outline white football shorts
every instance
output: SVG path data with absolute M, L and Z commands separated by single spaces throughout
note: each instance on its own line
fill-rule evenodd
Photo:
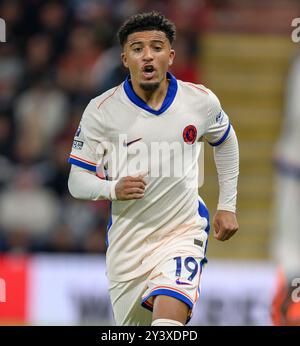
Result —
M 109 289 L 116 325 L 144 326 L 151 325 L 152 319 L 153 298 L 158 295 L 165 295 L 170 296 L 182 301 L 188 305 L 189 309 L 189 314 L 187 322 L 191 319 L 192 310 L 200 294 L 200 281 L 203 265 L 207 261 L 205 257 L 195 257 L 184 254 L 182 255 L 167 259 L 159 264 L 150 272 L 133 280 L 125 282 L 116 282 L 110 281 L 109 285 Z

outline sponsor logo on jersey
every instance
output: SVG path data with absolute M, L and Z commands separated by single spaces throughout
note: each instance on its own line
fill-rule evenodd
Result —
M 133 134 L 129 137 L 125 134 L 121 134 L 112 140 L 104 140 L 99 143 L 95 151 L 102 155 L 104 151 L 104 162 L 107 167 L 107 175 L 110 180 L 114 180 L 122 177 L 138 175 L 145 171 L 149 177 L 181 177 L 190 173 L 190 164 L 198 159 L 198 148 L 194 145 L 186 145 L 182 139 L 181 134 L 179 133 L 174 141 L 157 141 L 145 142 L 145 137 L 137 137 Z M 186 188 L 194 188 L 198 183 L 198 179 L 188 179 Z M 79 138 L 75 138 L 75 140 L 82 140 L 86 144 L 86 140 Z M 197 130 L 192 127 L 192 133 L 195 134 Z M 80 136 L 83 136 L 84 128 Z M 190 133 L 189 139 L 192 140 Z M 118 142 L 115 141 L 118 137 Z
M 195 126 L 193 125 L 189 125 L 185 127 L 183 131 L 183 137 L 184 141 L 188 144 L 193 144 L 195 141 L 197 137 L 197 130 Z
M 76 140 L 74 140 L 73 143 L 73 148 L 79 150 L 81 150 L 83 146 L 84 142 Z
M 182 285 L 192 285 L 192 283 L 184 281 L 183 281 L 179 278 L 177 278 L 175 282 L 177 283 L 175 284 Z
M 124 140 L 123 144 L 126 148 L 127 145 L 127 147 L 136 142 L 140 141 L 142 138 L 140 138 L 127 142 Z

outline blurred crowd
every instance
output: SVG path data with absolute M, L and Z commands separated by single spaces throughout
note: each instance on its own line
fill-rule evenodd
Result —
M 26 1 L 7 0 L 0 2 L 0 17 L 6 21 L 6 43 L 0 43 L 0 223 L 0 252 L 11 252 L 16 253 L 45 251 L 50 252 L 60 251 L 69 252 L 104 252 L 106 227 L 110 206 L 108 201 L 84 202 L 73 199 L 68 192 L 67 183 L 70 166 L 67 161 L 74 135 L 83 111 L 90 99 L 121 82 L 127 74 L 120 61 L 120 49 L 116 34 L 119 27 L 126 18 L 134 13 L 155 9 L 160 11 L 175 22 L 178 30 L 176 45 L 176 62 L 172 71 L 178 79 L 200 82 L 201 76 L 197 61 L 199 57 L 199 36 L 210 10 L 205 1 L 194 0 L 151 1 L 151 8 L 148 1 L 134 0 L 84 0 L 56 1 L 24 0 Z

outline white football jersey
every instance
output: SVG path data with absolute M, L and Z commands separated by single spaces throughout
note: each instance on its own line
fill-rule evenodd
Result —
M 198 159 L 203 137 L 212 145 L 219 145 L 226 139 L 230 131 L 230 123 L 217 98 L 211 91 L 203 86 L 177 80 L 168 72 L 169 86 L 164 102 L 159 110 L 154 110 L 136 95 L 128 78 L 120 85 L 91 100 L 84 113 L 75 137 L 69 162 L 73 164 L 94 172 L 100 177 L 104 176 L 109 180 L 116 180 L 123 176 L 144 174 L 147 185 L 143 199 L 123 201 L 113 200 L 107 234 L 107 273 L 110 280 L 127 281 L 144 274 L 155 267 L 161 259 L 174 257 L 178 254 L 187 254 L 204 257 L 208 227 L 208 213 L 198 193 Z

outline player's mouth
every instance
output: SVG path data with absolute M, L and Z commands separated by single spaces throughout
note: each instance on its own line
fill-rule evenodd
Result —
M 155 71 L 154 66 L 149 64 L 145 65 L 144 65 L 142 69 L 142 73 L 144 78 L 148 80 L 152 79 L 154 77 Z

